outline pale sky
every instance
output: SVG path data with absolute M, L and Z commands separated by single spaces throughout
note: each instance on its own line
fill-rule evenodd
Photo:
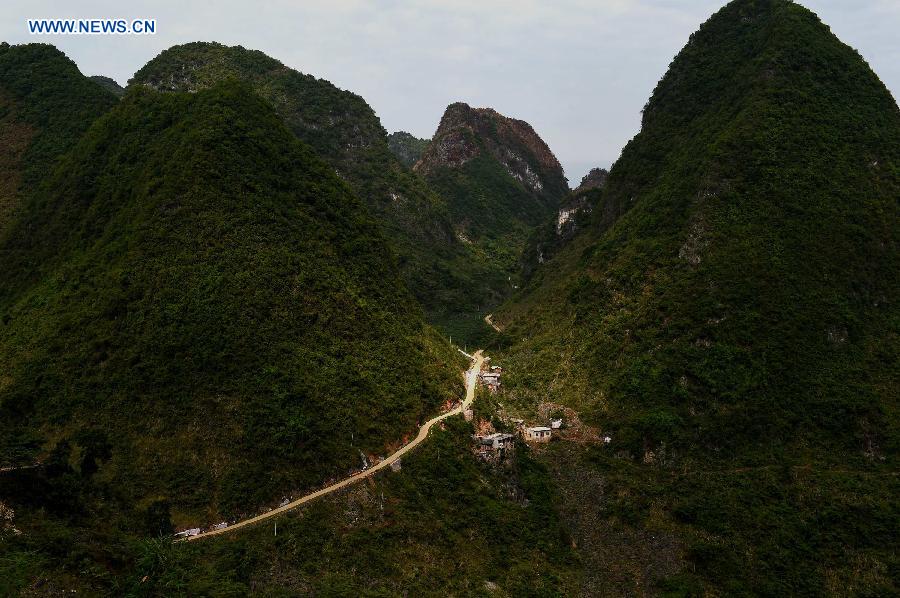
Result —
M 670 62 L 694 30 L 723 4 L 724 0 L 231 0 L 220 1 L 4 0 L 0 6 L 0 39 L 12 43 L 43 42 L 55 44 L 77 63 L 85 75 L 106 74 L 124 85 L 134 72 L 168 46 L 193 41 L 213 41 L 260 50 L 290 66 L 362 95 L 374 108 L 388 131 L 405 130 L 421 137 L 431 137 L 447 104 L 460 100 L 477 107 L 490 106 L 507 115 L 530 122 L 560 159 L 573 186 L 591 166 L 609 167 L 639 128 L 641 109 Z M 802 0 L 803 4 L 818 14 L 844 42 L 858 49 L 897 99 L 900 85 L 900 0 Z M 153 36 L 87 36 L 29 35 L 26 18 L 155 18 L 158 32 Z

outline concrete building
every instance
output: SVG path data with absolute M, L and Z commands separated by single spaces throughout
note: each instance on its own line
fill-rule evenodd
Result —
M 528 427 L 524 429 L 525 440 L 532 442 L 550 442 L 552 431 L 551 427 L 541 426 L 535 427 Z
M 492 372 L 485 372 L 481 374 L 482 383 L 487 384 L 499 384 L 500 380 L 501 374 Z
M 483 449 L 497 450 L 505 448 L 510 444 L 514 442 L 515 437 L 513 434 L 497 432 L 489 435 L 476 437 Z

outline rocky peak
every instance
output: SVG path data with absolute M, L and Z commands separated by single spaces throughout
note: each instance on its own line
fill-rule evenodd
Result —
M 579 186 L 575 189 L 575 193 L 579 193 L 594 189 L 601 189 L 605 187 L 608 179 L 609 173 L 606 169 L 600 168 L 593 168 L 583 177 Z
M 548 187 L 554 190 L 565 180 L 562 168 L 556 157 L 547 145 L 527 122 L 507 117 L 490 108 L 473 108 L 461 101 L 447 107 L 431 143 L 414 168 L 427 175 L 440 168 L 459 168 L 476 157 L 484 153 L 500 162 L 511 176 L 517 179 L 530 191 L 543 194 Z

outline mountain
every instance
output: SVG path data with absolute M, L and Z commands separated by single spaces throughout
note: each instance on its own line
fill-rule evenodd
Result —
M 93 81 L 109 91 L 114 95 L 121 98 L 125 93 L 125 89 L 119 85 L 116 81 L 109 77 L 99 75 L 88 77 Z
M 577 233 L 590 224 L 593 211 L 601 202 L 609 173 L 604 169 L 594 167 L 582 180 L 578 187 L 570 192 L 562 201 L 556 213 L 528 236 L 521 258 L 520 272 L 522 281 L 527 282 L 539 266 L 548 261 L 575 237 Z
M 593 168 L 583 177 L 581 182 L 575 190 L 575 194 L 593 189 L 601 189 L 605 187 L 608 180 L 609 173 L 606 169 L 600 168 Z
M 359 95 L 337 88 L 329 82 L 295 71 L 261 52 L 218 44 L 197 42 L 173 47 L 163 52 L 138 71 L 129 83 L 164 91 L 198 91 L 231 77 L 244 81 L 272 105 L 295 135 L 310 146 L 346 180 L 383 227 L 396 250 L 404 279 L 433 321 L 442 322 L 455 311 L 469 308 L 488 292 L 483 282 L 471 274 L 470 253 L 455 236 L 444 201 L 420 178 L 404 167 L 390 151 L 386 133 L 371 107 Z
M 562 168 L 550 149 L 528 123 L 504 116 L 489 108 L 473 108 L 463 103 L 454 103 L 447 108 L 433 138 L 415 167 L 447 201 L 457 236 L 476 250 L 490 270 L 493 286 L 501 297 L 511 289 L 507 281 L 518 276 L 519 259 L 530 232 L 554 213 L 569 190 Z
M 57 158 L 72 146 L 91 123 L 115 103 L 115 97 L 97 86 L 81 74 L 75 64 L 53 46 L 42 44 L 32 44 L 12 46 L 4 42 L 0 47 L 0 148 L 0 236 L 9 224 L 18 208 L 24 194 L 46 176 Z
M 504 356 L 508 394 L 525 404 L 549 401 L 572 407 L 612 438 L 610 446 L 592 451 L 583 471 L 602 478 L 606 497 L 596 505 L 581 503 L 596 523 L 637 534 L 665 533 L 691 564 L 668 588 L 729 594 L 805 594 L 858 592 L 885 595 L 896 591 L 896 492 L 898 436 L 898 334 L 900 151 L 900 112 L 889 92 L 856 51 L 841 43 L 811 11 L 786 0 L 736 0 L 719 11 L 690 38 L 644 107 L 642 127 L 613 167 L 589 225 L 534 274 L 526 290 L 493 316 L 511 340 Z
M 46 466 L 4 480 L 3 501 L 55 520 L 103 534 L 115 530 L 154 534 L 174 524 L 197 524 L 252 511 L 290 491 L 315 486 L 360 464 L 360 455 L 385 454 L 444 402 L 459 397 L 461 359 L 423 320 L 421 311 L 405 287 L 381 229 L 334 170 L 294 136 L 270 106 L 246 85 L 232 80 L 186 95 L 134 88 L 86 132 L 30 198 L 0 246 L 0 363 L 0 436 L 4 466 L 43 462 Z
M 398 159 L 401 163 L 410 168 L 420 159 L 430 140 L 417 138 L 410 134 L 404 131 L 399 131 L 388 135 L 388 144 L 391 151 Z

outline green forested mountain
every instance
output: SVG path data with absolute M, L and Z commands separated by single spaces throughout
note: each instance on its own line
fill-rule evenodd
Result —
M 264 98 L 271 103 L 295 135 L 308 144 L 346 180 L 384 228 L 396 249 L 403 278 L 433 321 L 444 324 L 453 312 L 471 309 L 490 293 L 485 282 L 472 272 L 471 253 L 455 236 L 444 200 L 432 191 L 424 181 L 404 167 L 390 151 L 386 133 L 371 107 L 358 95 L 337 88 L 329 82 L 293 70 L 260 52 L 213 43 L 198 42 L 173 47 L 163 52 L 137 72 L 130 83 L 167 91 L 195 91 L 229 78 L 236 78 L 247 82 Z
M 602 197 L 609 173 L 605 169 L 595 168 L 582 178 L 580 185 L 569 193 L 562 201 L 557 212 L 549 219 L 532 231 L 527 240 L 521 258 L 521 281 L 527 282 L 539 266 L 548 261 L 577 235 L 584 227 L 589 225 L 592 219 L 593 210 L 602 203 Z
M 125 89 L 118 84 L 115 80 L 109 77 L 101 75 L 89 76 L 89 79 L 93 81 L 116 96 L 121 97 L 125 94 Z
M 383 234 L 351 191 L 309 147 L 296 139 L 266 102 L 241 82 L 227 82 L 193 94 L 164 94 L 138 87 L 95 123 L 34 194 L 0 244 L 0 364 L 0 436 L 5 466 L 45 459 L 47 467 L 23 475 L 18 487 L 5 485 L 3 498 L 77 522 L 83 516 L 91 528 L 143 531 L 143 516 L 170 507 L 174 523 L 196 523 L 250 511 L 290 490 L 310 487 L 360 464 L 360 454 L 383 454 L 443 402 L 459 396 L 461 362 L 428 326 L 402 282 Z
M 532 277 L 529 287 L 495 316 L 516 343 L 507 348 L 509 401 L 551 400 L 574 407 L 613 438 L 608 448 L 591 452 L 588 469 L 605 475 L 610 497 L 593 508 L 606 523 L 676 535 L 696 573 L 671 583 L 732 594 L 803 594 L 863 587 L 872 595 L 896 592 L 896 472 L 898 443 L 898 236 L 900 185 L 900 112 L 894 99 L 856 51 L 843 44 L 807 9 L 785 0 L 738 0 L 727 5 L 699 29 L 675 59 L 644 109 L 641 133 L 626 146 L 593 210 L 593 223 Z
M 141 69 L 120 101 L 48 46 L 0 47 L 0 193 L 9 216 L 0 223 L 0 595 L 271 596 L 892 596 L 900 593 L 900 478 L 898 472 L 900 113 L 896 101 L 856 51 L 840 42 L 814 14 L 790 0 L 733 0 L 693 33 L 644 107 L 641 129 L 609 172 L 595 170 L 572 192 L 554 156 L 529 125 L 489 110 L 451 104 L 431 142 L 386 133 L 364 100 L 253 51 L 214 44 L 177 45 Z M 422 419 L 460 396 L 461 357 L 425 323 L 427 316 L 470 344 L 478 327 L 491 364 L 503 366 L 498 392 L 480 389 L 470 418 L 449 417 L 391 468 L 272 518 L 196 542 L 172 543 L 172 530 L 247 516 L 332 480 L 401 445 Z M 555 422 L 550 443 L 527 444 L 520 439 L 495 452 L 476 436 Z M 493 309 L 494 330 L 484 333 L 483 309 Z
M 426 139 L 420 139 L 404 131 L 398 131 L 388 135 L 388 144 L 391 151 L 404 165 L 411 168 L 421 157 L 430 142 Z
M 18 207 L 24 194 L 46 175 L 57 158 L 74 144 L 90 123 L 115 103 L 115 97 L 83 76 L 75 64 L 53 46 L 40 44 L 14 46 L 4 43 L 0 45 L 0 235 L 8 225 Z
M 457 235 L 476 252 L 487 266 L 495 288 L 504 293 L 511 289 L 508 279 L 518 277 L 520 258 L 529 234 L 554 214 L 569 190 L 562 168 L 550 149 L 527 122 L 506 117 L 489 108 L 474 109 L 463 103 L 454 103 L 447 108 L 433 138 L 415 167 L 446 200 Z

